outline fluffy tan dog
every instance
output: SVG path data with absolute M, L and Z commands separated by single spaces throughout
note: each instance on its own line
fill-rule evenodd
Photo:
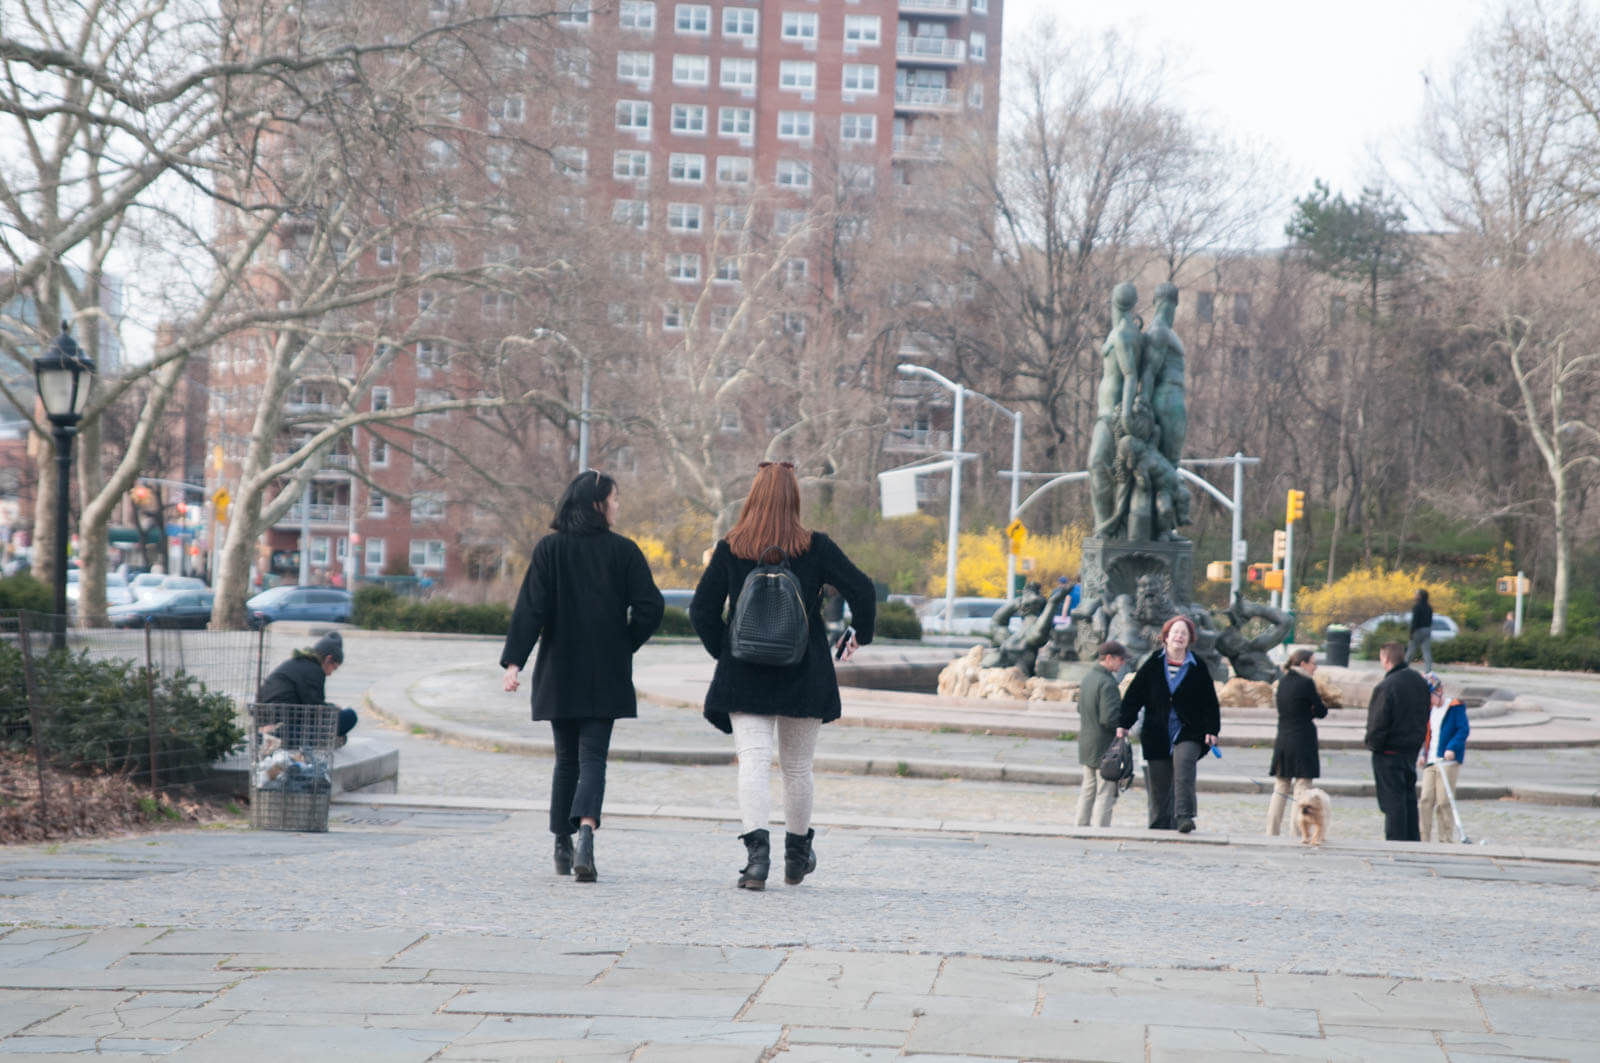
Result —
M 1302 844 L 1320 846 L 1325 839 L 1331 815 L 1331 800 L 1327 792 L 1319 788 L 1310 788 L 1299 793 L 1294 799 L 1292 816 Z

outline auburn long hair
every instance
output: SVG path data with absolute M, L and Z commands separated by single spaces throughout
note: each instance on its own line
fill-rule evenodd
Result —
M 800 497 L 798 483 L 791 463 L 763 462 L 758 469 L 737 521 L 726 537 L 732 553 L 737 557 L 748 560 L 759 560 L 761 553 L 776 545 L 788 557 L 796 557 L 810 548 L 811 532 L 800 522 Z

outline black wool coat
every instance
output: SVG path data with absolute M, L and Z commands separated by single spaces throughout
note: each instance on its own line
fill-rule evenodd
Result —
M 728 715 L 735 712 L 835 720 L 841 715 L 837 679 L 820 607 L 823 584 L 834 586 L 849 605 L 858 644 L 871 643 L 874 634 L 876 601 L 873 584 L 826 534 L 814 531 L 808 550 L 788 561 L 807 604 L 809 637 L 806 655 L 798 664 L 787 667 L 757 665 L 735 660 L 728 654 L 724 604 L 730 616 L 745 579 L 756 566 L 756 562 L 735 557 L 725 540 L 718 542 L 706 571 L 699 582 L 689 608 L 691 622 L 708 653 L 718 660 L 707 695 L 703 715 L 723 732 L 732 732 Z
M 1373 690 L 1369 703 L 1365 742 L 1366 747 L 1373 752 L 1399 754 L 1415 760 L 1426 737 L 1431 705 L 1431 696 L 1423 675 L 1404 664 L 1392 668 Z
M 1318 778 L 1320 773 L 1318 733 L 1315 720 L 1327 716 L 1328 709 L 1322 700 L 1311 677 L 1291 669 L 1280 679 L 1275 694 L 1278 717 L 1277 732 L 1269 772 L 1274 778 Z
M 256 701 L 261 704 L 292 706 L 313 706 L 326 704 L 325 691 L 325 675 L 320 659 L 303 651 L 297 651 L 292 657 L 275 668 L 263 681 L 257 693 Z
M 1175 692 L 1169 692 L 1164 665 L 1165 654 L 1159 647 L 1139 668 L 1123 697 L 1118 727 L 1131 728 L 1143 708 L 1145 714 L 1140 739 L 1145 760 L 1166 760 L 1172 757 L 1172 741 L 1169 736 L 1168 723 L 1170 712 L 1175 706 L 1180 724 L 1177 740 L 1204 744 L 1206 734 L 1217 735 L 1220 731 L 1220 708 L 1214 683 L 1203 661 L 1196 657 Z
M 500 663 L 523 667 L 536 642 L 538 646 L 532 681 L 532 716 L 534 720 L 629 718 L 637 716 L 637 701 L 632 679 L 632 656 L 658 628 L 665 604 L 641 551 L 632 540 L 610 531 L 587 533 L 553 533 L 537 543 L 518 596 Z

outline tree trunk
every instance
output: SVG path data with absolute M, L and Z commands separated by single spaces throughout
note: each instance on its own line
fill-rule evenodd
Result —
M 1570 536 L 1567 511 L 1564 471 L 1558 467 L 1553 474 L 1554 505 L 1555 573 L 1554 577 L 1552 615 L 1550 630 L 1552 636 L 1565 635 L 1568 609 Z

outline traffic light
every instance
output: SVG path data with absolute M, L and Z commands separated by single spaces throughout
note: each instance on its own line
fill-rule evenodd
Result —
M 1249 564 L 1246 570 L 1246 575 L 1249 582 L 1261 582 L 1266 574 L 1271 570 L 1270 565 L 1258 564 Z
M 150 488 L 142 484 L 136 484 L 129 492 L 129 497 L 137 508 L 148 508 L 154 503 L 154 496 Z
M 1285 560 L 1287 553 L 1287 534 L 1285 530 L 1279 529 L 1274 531 L 1272 557 L 1275 562 Z
M 1263 587 L 1268 590 L 1283 591 L 1285 572 L 1279 569 L 1272 569 L 1265 572 L 1262 579 Z
M 1287 492 L 1286 523 L 1291 523 L 1304 517 L 1305 491 L 1291 489 Z

